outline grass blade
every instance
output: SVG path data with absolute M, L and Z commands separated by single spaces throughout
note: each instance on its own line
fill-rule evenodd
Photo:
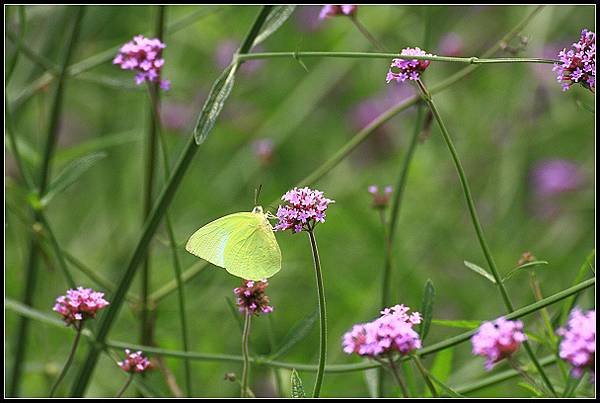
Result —
M 539 266 L 546 265 L 549 263 L 546 261 L 532 261 L 519 266 L 510 271 L 503 279 L 502 281 L 504 282 L 513 277 L 514 275 L 525 271 L 525 269 L 529 269 L 538 267 Z
M 435 299 L 435 290 L 432 282 L 429 278 L 425 285 L 425 287 L 421 307 L 421 313 L 423 316 L 422 322 L 419 328 L 419 332 L 421 340 L 424 341 L 429 331 L 432 319 L 434 301 Z
M 477 265 L 473 263 L 466 261 L 464 261 L 465 266 L 476 273 L 482 276 L 494 284 L 496 284 L 496 281 L 494 277 L 484 269 Z
M 306 397 L 305 392 L 302 381 L 298 373 L 295 369 L 292 370 L 291 379 L 291 397 L 294 398 L 304 398 Z
M 291 349 L 307 336 L 313 328 L 319 316 L 318 309 L 315 309 L 312 313 L 304 318 L 289 331 L 283 339 L 283 343 L 276 348 L 274 353 L 270 355 L 270 359 L 274 359 L 282 355 Z

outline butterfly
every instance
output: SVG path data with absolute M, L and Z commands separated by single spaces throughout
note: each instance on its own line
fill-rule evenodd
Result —
M 232 275 L 249 280 L 261 280 L 271 277 L 281 269 L 281 251 L 274 235 L 273 229 L 261 206 L 257 206 L 250 212 L 240 212 L 224 216 L 207 224 L 196 231 L 189 239 L 186 245 L 186 250 L 196 256 L 225 269 Z

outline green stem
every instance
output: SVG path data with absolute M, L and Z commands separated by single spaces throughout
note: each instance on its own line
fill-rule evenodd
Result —
M 385 49 L 379 42 L 357 18 L 356 15 L 350 15 L 349 18 L 358 30 L 375 48 L 381 52 L 385 52 Z
M 84 6 L 78 6 L 76 10 L 72 30 L 61 64 L 61 72 L 58 78 L 57 87 L 54 95 L 43 156 L 42 165 L 39 171 L 38 184 L 38 193 L 41 197 L 45 193 L 50 173 L 50 164 L 54 151 L 58 135 L 58 128 L 63 102 L 63 98 L 66 70 L 78 39 L 84 10 Z M 15 353 L 12 371 L 12 378 L 7 395 L 14 396 L 18 395 L 22 371 L 22 365 L 25 361 L 25 357 L 29 324 L 27 318 L 22 318 L 15 334 Z M 25 287 L 23 293 L 23 304 L 32 305 L 37 279 L 38 248 L 36 236 L 32 234 L 29 241 L 29 249 L 25 274 Z M 35 211 L 32 215 L 33 222 L 39 221 L 39 216 Z
M 327 323 L 326 302 L 324 289 L 323 278 L 317 244 L 313 227 L 307 231 L 309 236 L 314 263 L 318 295 L 318 302 L 320 317 L 319 359 L 319 361 L 313 394 L 313 398 L 319 397 L 324 374 L 327 351 Z
M 119 350 L 127 349 L 140 350 L 159 355 L 182 359 L 187 358 L 202 361 L 229 362 L 243 362 L 243 357 L 235 355 L 178 351 L 134 344 L 126 342 L 106 340 L 99 345 L 101 349 L 109 348 Z M 523 307 L 510 314 L 506 315 L 507 319 L 516 319 L 537 311 L 542 308 L 563 300 L 595 285 L 595 278 L 591 278 L 565 290 L 559 292 L 539 302 Z M 5 301 L 5 307 L 21 316 L 36 320 L 54 326 L 59 329 L 65 329 L 63 321 L 8 298 Z M 476 330 L 472 330 L 420 349 L 414 353 L 421 358 L 458 345 L 471 339 Z M 250 362 L 259 365 L 287 369 L 296 369 L 303 372 L 314 372 L 318 371 L 318 366 L 314 365 L 276 361 L 264 357 L 256 356 L 250 358 Z M 332 373 L 344 373 L 381 367 L 379 363 L 372 363 L 364 362 L 353 364 L 333 364 L 325 367 L 325 372 Z M 91 332 L 84 330 L 83 335 L 93 340 L 94 336 Z M 544 366 L 550 363 L 542 360 Z M 404 357 L 400 360 L 404 360 L 408 357 Z M 548 357 L 554 359 L 557 357 Z M 464 388 L 473 386 L 469 385 Z
M 102 345 L 105 341 L 118 313 L 138 267 L 146 255 L 147 248 L 180 183 L 198 149 L 194 136 L 190 136 L 178 161 L 175 166 L 171 175 L 159 196 L 142 230 L 140 237 L 127 267 L 122 276 L 117 289 L 111 300 L 111 304 L 100 320 L 95 344 L 91 346 L 88 356 L 78 375 L 71 392 L 72 396 L 82 396 L 86 389 L 98 360 Z M 240 51 L 242 53 L 249 51 L 253 40 L 257 36 L 269 13 L 272 6 L 263 6 L 250 31 Z
M 244 326 L 242 336 L 242 350 L 243 364 L 241 384 L 241 397 L 248 397 L 248 382 L 250 367 L 249 345 L 249 341 L 251 325 L 252 313 L 248 310 L 246 310 L 245 317 Z
M 175 279 L 167 283 L 163 286 L 154 292 L 150 295 L 150 299 L 156 304 L 157 304 L 163 299 L 168 296 L 175 291 L 180 290 L 180 283 L 184 284 L 188 282 L 194 278 L 206 268 L 210 265 L 205 261 L 198 261 L 189 268 L 183 272 L 179 276 L 181 280 Z
M 9 64 L 6 70 L 5 81 L 5 88 L 6 88 L 18 63 L 20 53 L 22 50 L 20 44 L 17 45 L 14 55 Z M 26 28 L 26 23 L 25 6 L 22 5 L 18 6 L 19 20 L 19 29 L 18 38 L 16 35 L 15 37 L 18 41 L 22 43 L 25 34 Z M 6 34 L 13 34 L 10 31 L 5 29 Z M 9 105 L 6 102 L 5 105 Z
M 83 322 L 79 322 L 79 325 L 75 325 L 76 331 L 76 336 L 73 343 L 70 351 L 66 361 L 58 377 L 53 385 L 49 394 L 49 397 L 53 397 L 59 385 L 63 379 L 71 365 L 75 355 L 80 339 L 82 332 L 83 326 Z
M 298 182 L 297 186 L 309 185 L 315 182 L 327 174 L 343 160 L 373 133 L 381 126 L 393 117 L 412 106 L 422 101 L 420 96 L 415 95 L 384 112 L 361 130 L 344 145 L 332 156 L 308 176 Z M 509 32 L 494 45 L 483 54 L 483 57 L 489 57 L 502 48 L 500 44 L 507 43 L 517 35 L 544 6 L 538 6 L 522 20 Z M 430 92 L 433 94 L 440 92 L 460 81 L 481 66 L 477 65 L 469 65 L 451 76 L 430 88 Z M 276 199 L 272 204 L 278 203 Z
M 61 270 L 69 287 L 73 289 L 76 288 L 76 284 L 69 270 L 62 250 L 54 234 L 50 225 L 42 211 L 38 211 L 39 220 L 43 225 L 46 230 L 51 245 L 54 253 L 57 259 Z
M 408 391 L 408 389 L 397 368 L 395 364 L 394 360 L 391 356 L 389 357 L 388 358 L 388 364 L 391 371 L 400 388 L 402 393 L 405 398 L 409 398 L 410 397 Z
M 456 149 L 440 114 L 432 98 L 431 94 L 421 80 L 417 80 L 417 84 L 423 96 L 439 126 L 443 137 L 450 152 L 459 177 L 468 208 L 472 223 L 475 229 L 479 243 L 496 283 L 508 312 L 512 313 L 514 308 L 497 268 L 489 247 L 485 239 L 467 179 Z M 555 397 L 556 393 L 551 383 L 537 359 L 528 342 L 526 340 L 523 344 L 530 358 L 536 367 L 548 389 L 549 389 Z
M 134 372 L 131 372 L 128 376 L 127 380 L 123 386 L 116 395 L 115 397 L 120 399 L 126 390 L 130 385 L 133 380 L 134 376 Z
M 433 397 L 437 398 L 438 396 L 437 390 L 433 384 L 430 378 L 429 373 L 425 367 L 424 367 L 420 358 L 416 355 L 412 355 L 413 362 L 415 363 L 425 382 L 427 386 Z
M 254 53 L 237 56 L 237 60 L 241 61 L 261 59 L 286 58 L 292 58 L 296 59 L 301 58 L 316 57 L 320 58 L 324 57 L 335 58 L 356 58 L 385 59 L 398 58 L 402 56 L 398 53 L 353 52 L 310 51 L 296 51 L 294 52 L 274 52 Z M 550 59 L 538 58 L 490 58 L 468 57 L 430 56 L 414 56 L 412 55 L 408 58 L 419 60 L 427 60 L 439 62 L 459 63 L 466 64 L 496 64 L 519 63 L 537 63 L 550 64 L 559 63 L 559 61 Z

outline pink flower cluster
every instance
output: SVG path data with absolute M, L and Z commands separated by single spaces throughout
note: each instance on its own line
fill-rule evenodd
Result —
M 344 15 L 348 16 L 355 15 L 357 11 L 357 5 L 345 4 L 347 5 L 331 5 L 327 4 L 329 5 L 324 5 L 319 14 L 319 19 L 323 19 L 330 18 L 336 16 Z
M 523 325 L 521 321 L 511 321 L 501 317 L 492 322 L 484 322 L 479 328 L 477 332 L 472 338 L 472 350 L 473 354 L 486 357 L 486 362 L 485 367 L 488 371 L 492 369 L 494 364 L 516 352 L 523 341 L 528 339 L 523 331 Z
M 110 304 L 103 298 L 104 293 L 94 291 L 90 288 L 85 289 L 81 286 L 76 289 L 71 289 L 67 291 L 66 295 L 57 297 L 53 310 L 62 315 L 64 320 L 67 325 L 75 324 L 76 327 L 84 320 L 90 318 L 95 318 L 96 312 Z
M 421 322 L 421 313 L 415 312 L 408 314 L 409 308 L 403 305 L 397 305 L 390 308 L 385 308 L 378 319 L 367 323 L 354 325 L 351 330 L 343 336 L 343 351 L 349 354 L 355 353 L 362 356 L 375 357 L 396 352 L 405 355 L 416 349 L 421 348 L 421 341 L 418 333 L 411 327 Z
M 401 82 L 408 80 L 416 81 L 420 78 L 420 74 L 429 66 L 430 62 L 429 60 L 416 60 L 418 59 L 407 60 L 399 58 L 395 58 L 392 62 L 386 77 L 386 82 L 388 83 L 392 81 Z M 400 55 L 403 56 L 434 56 L 417 47 L 415 48 L 407 48 L 403 49 Z
M 167 46 L 157 38 L 154 39 L 146 38 L 142 35 L 136 35 L 133 39 L 122 46 L 119 52 L 113 61 L 113 64 L 120 65 L 123 70 L 136 70 L 138 73 L 135 77 L 136 84 L 139 85 L 146 81 L 151 82 L 159 82 L 162 89 L 167 91 L 170 87 L 170 82 L 167 80 L 160 80 L 161 70 L 164 64 L 164 60 L 161 56 L 162 50 Z
M 586 89 L 595 90 L 595 33 L 585 29 L 582 30 L 580 39 L 577 43 L 573 43 L 572 48 L 568 50 L 565 48 L 561 51 L 558 56 L 561 63 L 554 64 L 553 71 L 557 72 L 557 81 L 562 84 L 563 91 L 568 90 L 574 83 L 581 83 Z
M 325 212 L 329 204 L 335 201 L 324 197 L 322 192 L 317 190 L 313 190 L 307 187 L 301 188 L 296 187 L 283 195 L 282 199 L 290 204 L 283 206 L 280 205 L 276 214 L 279 221 L 275 227 L 275 231 L 283 231 L 291 228 L 295 234 L 303 230 L 312 230 L 317 221 L 323 223 L 326 217 Z
M 237 302 L 240 312 L 254 314 L 263 313 L 264 315 L 273 311 L 273 307 L 269 305 L 269 297 L 265 295 L 265 290 L 268 285 L 267 279 L 261 281 L 243 280 L 242 286 L 238 287 L 233 290 L 237 297 Z
M 563 337 L 559 347 L 559 356 L 570 363 L 573 367 L 571 374 L 577 378 L 581 377 L 587 368 L 595 374 L 595 331 L 596 322 L 595 309 L 584 313 L 580 310 L 576 308 L 570 314 L 567 327 L 559 329 L 557 333 Z
M 127 372 L 131 372 L 140 373 L 145 371 L 150 366 L 150 362 L 147 358 L 142 355 L 142 351 L 138 351 L 133 354 L 129 349 L 125 349 L 126 358 L 122 361 L 118 362 L 118 364 L 123 370 Z
M 380 209 L 385 208 L 388 204 L 390 199 L 393 192 L 392 186 L 386 186 L 381 193 L 377 185 L 372 185 L 368 187 L 368 192 L 372 194 L 373 198 L 373 208 Z

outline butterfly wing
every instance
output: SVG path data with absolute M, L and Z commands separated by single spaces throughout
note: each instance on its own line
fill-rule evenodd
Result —
M 263 213 L 242 212 L 229 215 L 218 219 L 202 227 L 191 236 L 186 246 L 187 251 L 213 264 L 226 269 L 229 273 L 245 279 L 258 280 L 270 277 L 281 269 L 281 253 L 270 225 Z

